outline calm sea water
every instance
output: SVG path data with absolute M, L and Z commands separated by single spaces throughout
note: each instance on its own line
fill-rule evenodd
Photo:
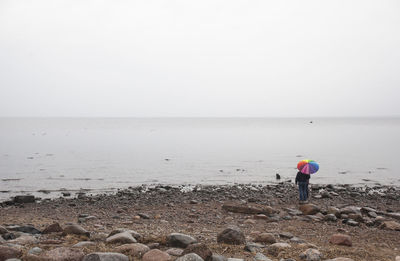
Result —
M 400 185 L 400 118 L 345 118 L 291 119 L 231 118 L 222 119 L 172 118 L 163 119 L 89 118 L 1 118 L 0 123 L 0 194 L 1 200 L 22 192 L 28 192 L 49 197 L 37 190 L 76 190 L 83 189 L 104 190 L 146 184 L 200 184 L 268 183 L 275 182 L 275 174 L 279 173 L 283 180 L 295 178 L 297 161 L 306 158 L 315 159 L 320 165 L 320 171 L 312 176 L 311 182 L 318 183 L 372 184 L 376 183 Z M 50 195 L 56 195 L 60 192 L 54 192 Z

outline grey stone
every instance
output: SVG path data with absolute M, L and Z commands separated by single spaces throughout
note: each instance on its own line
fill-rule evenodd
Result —
M 265 247 L 266 246 L 258 243 L 251 242 L 247 242 L 244 248 L 244 250 L 254 253 L 261 251 L 261 249 Z
M 125 244 L 134 243 L 138 242 L 136 240 L 129 232 L 125 231 L 126 232 L 119 233 L 109 237 L 106 240 L 107 243 L 118 243 Z
M 189 245 L 195 243 L 197 243 L 197 240 L 191 236 L 179 233 L 171 233 L 167 238 L 167 244 L 172 247 L 178 247 L 185 248 Z
M 95 245 L 95 243 L 91 241 L 83 241 L 79 242 L 73 245 L 72 247 L 74 247 L 78 248 L 91 246 Z
M 143 236 L 139 233 L 133 230 L 123 228 L 119 228 L 114 230 L 107 236 L 110 237 L 116 234 L 118 234 L 123 232 L 127 232 L 133 236 L 136 240 L 140 240 L 142 237 Z
M 34 247 L 28 251 L 28 254 L 38 255 L 39 254 L 43 251 L 41 248 L 37 247 Z
M 12 231 L 17 231 L 30 234 L 40 234 L 41 232 L 41 231 L 32 226 L 11 226 L 7 228 Z
M 328 215 L 324 216 L 323 220 L 328 221 L 334 222 L 337 221 L 337 217 L 333 214 L 326 214 Z
M 35 197 L 32 195 L 18 195 L 13 198 L 13 202 L 16 203 L 34 203 L 35 201 Z
M 261 253 L 257 253 L 254 257 L 254 259 L 252 260 L 257 261 L 273 261 Z
M 90 254 L 85 256 L 82 261 L 129 261 L 129 259 L 127 256 L 120 253 L 106 252 L 95 252 L 97 253 L 92 253 Z
M 290 240 L 290 242 L 297 243 L 298 244 L 303 243 L 307 242 L 306 241 L 300 238 L 296 237 L 292 237 Z
M 289 239 L 294 237 L 294 235 L 292 233 L 288 232 L 282 232 L 280 233 L 279 234 L 280 238 L 283 238 L 286 239 L 284 238 Z

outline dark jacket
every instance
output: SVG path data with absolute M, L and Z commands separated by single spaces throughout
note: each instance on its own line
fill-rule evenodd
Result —
M 295 183 L 296 185 L 299 182 L 308 182 L 310 178 L 310 175 L 306 174 L 301 173 L 303 172 L 298 172 L 296 176 Z

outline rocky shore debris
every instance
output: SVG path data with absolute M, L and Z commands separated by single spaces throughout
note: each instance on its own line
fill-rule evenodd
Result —
M 202 186 L 178 187 L 161 185 L 134 187 L 119 191 L 114 195 L 87 195 L 75 198 L 60 198 L 52 200 L 37 200 L 27 203 L 0 204 L 0 261 L 13 258 L 21 260 L 39 261 L 44 260 L 86 261 L 165 260 L 202 260 L 206 261 L 271 260 L 287 261 L 300 260 L 323 260 L 346 261 L 357 260 L 366 253 L 379 260 L 391 253 L 392 260 L 397 258 L 399 247 L 400 215 L 399 190 L 391 187 L 379 186 L 371 188 L 362 188 L 343 185 L 312 185 L 311 190 L 320 197 L 312 199 L 312 203 L 297 205 L 297 191 L 292 184 L 284 182 L 273 186 L 269 185 Z M 368 241 L 362 237 L 369 234 Z M 377 249 L 372 252 L 363 249 Z M 380 255 L 380 247 L 385 249 Z

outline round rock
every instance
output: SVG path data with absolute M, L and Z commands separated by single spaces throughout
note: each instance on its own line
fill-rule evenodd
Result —
M 235 227 L 232 227 L 228 228 L 219 233 L 217 237 L 217 241 L 218 243 L 222 243 L 236 245 L 244 244 L 245 242 L 245 237 L 243 233 L 239 228 Z
M 157 249 L 152 249 L 143 255 L 142 260 L 143 261 L 168 261 L 172 260 L 171 256 L 167 253 Z
M 200 256 L 194 253 L 190 253 L 185 255 L 181 257 L 180 256 L 177 260 L 176 258 L 176 261 L 204 261 Z

